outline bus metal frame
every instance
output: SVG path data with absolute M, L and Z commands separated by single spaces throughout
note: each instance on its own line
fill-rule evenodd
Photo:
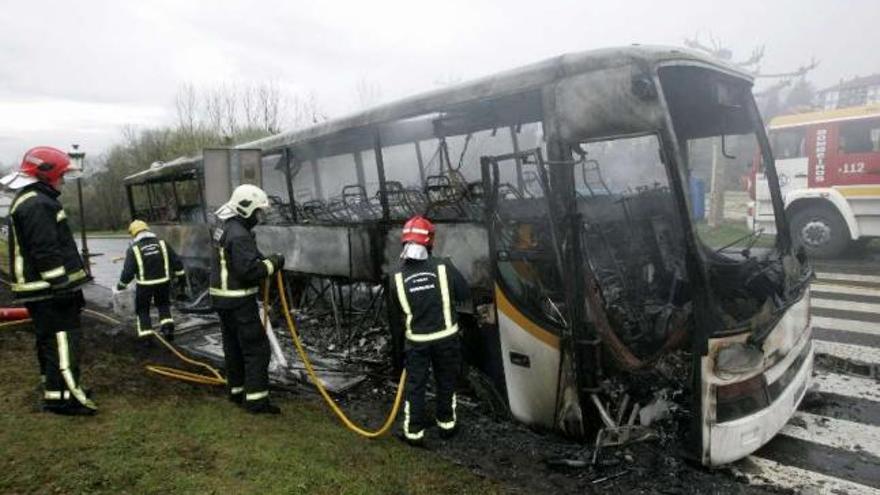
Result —
M 706 465 L 722 464 L 747 455 L 772 437 L 797 407 L 812 364 L 808 316 L 808 291 L 800 290 L 800 302 L 780 310 L 755 343 L 753 328 L 726 329 L 709 306 L 714 305 L 707 259 L 689 223 L 683 156 L 658 74 L 659 67 L 698 67 L 750 85 L 749 77 L 727 66 L 685 50 L 634 46 L 565 55 L 461 85 L 411 97 L 344 118 L 243 144 L 232 150 L 263 150 L 260 165 L 283 173 L 287 204 L 280 204 L 286 221 L 256 228 L 258 244 L 263 252 L 281 252 L 288 261 L 287 269 L 299 276 L 383 285 L 398 259 L 400 227 L 408 214 L 432 211 L 439 226 L 434 254 L 452 258 L 474 288 L 475 302 L 463 324 L 468 360 L 497 388 L 515 418 L 534 427 L 557 429 L 573 436 L 621 430 L 625 425 L 613 415 L 599 381 L 649 367 L 655 359 L 679 349 L 691 354 L 691 381 L 681 386 L 693 392 L 693 437 L 688 439 L 693 455 Z M 612 198 L 593 193 L 587 202 L 576 190 L 576 166 L 586 167 L 587 156 L 576 156 L 577 142 L 656 134 L 669 182 L 668 190 L 640 191 L 638 201 L 664 200 L 667 229 L 678 237 L 685 283 L 694 294 L 690 309 L 674 308 L 662 329 L 663 347 L 651 357 L 636 357 L 608 314 L 610 293 L 607 280 L 600 280 L 583 230 Z M 767 389 L 785 379 L 785 386 L 766 407 L 725 423 L 716 417 L 716 390 L 757 377 Z M 420 183 L 429 184 L 421 142 L 437 140 L 442 179 L 430 187 L 412 189 L 390 177 L 384 150 L 411 144 Z M 478 179 L 465 184 L 453 165 L 446 139 L 466 135 L 458 166 L 462 164 L 472 133 L 505 131 L 510 131 L 509 153 L 480 153 Z M 207 269 L 209 220 L 188 223 L 159 221 L 155 227 L 193 268 Z M 219 167 L 197 158 L 188 163 L 141 172 L 125 180 L 133 215 L 137 210 L 131 189 L 184 173 L 198 181 L 205 218 L 212 207 L 205 177 Z M 319 161 L 350 154 L 359 184 L 335 202 L 325 201 Z M 745 342 L 784 358 L 744 373 L 720 376 L 716 359 L 733 345 Z M 505 286 L 500 266 L 503 262 L 534 279 L 540 297 L 529 301 Z M 402 331 L 393 304 L 386 304 L 395 350 L 395 366 L 402 365 Z M 378 187 L 375 197 L 367 197 L 363 153 L 372 151 Z M 525 217 L 509 217 L 505 225 L 499 206 L 507 196 L 520 200 Z M 524 126 L 540 124 L 542 137 L 532 149 L 519 135 Z M 313 173 L 312 198 L 299 196 L 295 182 L 305 172 Z M 511 184 L 501 184 L 499 164 L 511 162 L 515 177 Z M 534 181 L 545 191 L 542 199 L 526 194 Z M 545 222 L 527 218 L 545 207 Z M 628 211 L 616 209 L 621 221 L 631 221 Z M 780 250 L 790 259 L 790 248 L 783 239 Z M 510 249 L 498 246 L 501 239 L 516 248 Z M 440 200 L 432 202 L 430 194 L 440 191 Z M 773 203 L 782 203 L 777 186 Z M 777 225 L 786 225 L 784 216 L 777 215 Z M 543 287 L 542 276 L 556 281 Z M 552 268 L 536 274 L 544 262 Z M 767 141 L 760 128 L 758 140 Z

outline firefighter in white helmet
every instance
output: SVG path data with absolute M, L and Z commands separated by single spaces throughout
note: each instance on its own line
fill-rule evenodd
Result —
M 229 399 L 243 406 L 249 412 L 257 414 L 277 414 L 281 411 L 269 401 L 268 367 L 270 360 L 270 345 L 259 315 L 257 301 L 261 281 L 283 269 L 284 257 L 278 253 L 265 257 L 258 250 L 252 228 L 261 222 L 269 205 L 267 194 L 255 185 L 241 185 L 234 190 L 229 201 L 214 213 L 221 223 L 212 232 L 212 265 L 209 291 L 213 307 L 220 315 Z

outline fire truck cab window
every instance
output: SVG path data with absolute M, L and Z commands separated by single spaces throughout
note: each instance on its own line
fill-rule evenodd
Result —
M 880 119 L 866 119 L 847 122 L 841 124 L 839 140 L 840 146 L 840 151 L 847 154 L 860 153 L 868 153 L 880 151 Z
M 806 128 L 789 129 L 771 130 L 769 136 L 772 148 L 775 158 L 782 159 L 800 158 L 806 156 Z

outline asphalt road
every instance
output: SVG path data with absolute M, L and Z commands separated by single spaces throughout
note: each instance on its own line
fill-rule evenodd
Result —
M 126 237 L 89 237 L 87 240 L 92 266 L 92 273 L 96 283 L 104 287 L 111 288 L 115 285 L 123 266 L 123 259 L 130 240 Z M 77 244 L 81 247 L 79 239 L 77 237 Z

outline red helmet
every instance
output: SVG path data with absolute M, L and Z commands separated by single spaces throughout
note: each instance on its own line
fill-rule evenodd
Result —
M 409 219 L 405 224 L 403 228 L 401 241 L 405 244 L 408 243 L 415 243 L 424 246 L 429 247 L 433 246 L 435 228 L 433 224 L 425 218 L 417 215 Z
M 30 176 L 54 186 L 58 184 L 65 173 L 79 171 L 79 168 L 71 164 L 68 154 L 58 149 L 44 146 L 33 148 L 26 152 L 23 158 L 20 169 L 20 173 L 24 175 Z

